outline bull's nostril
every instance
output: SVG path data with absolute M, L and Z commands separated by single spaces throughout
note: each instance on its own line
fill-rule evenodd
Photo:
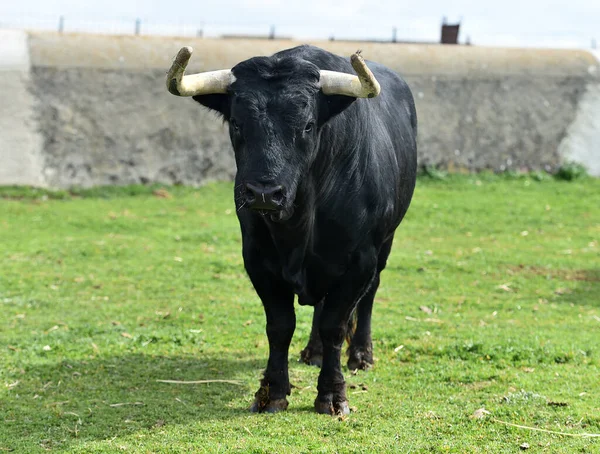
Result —
M 272 193 L 271 198 L 272 201 L 278 204 L 280 204 L 283 202 L 284 198 L 283 192 L 281 189 Z
M 247 187 L 246 188 L 243 195 L 246 202 L 249 203 L 253 203 L 256 199 L 256 194 L 251 188 Z

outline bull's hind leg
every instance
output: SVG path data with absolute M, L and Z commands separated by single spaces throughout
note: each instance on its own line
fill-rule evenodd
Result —
M 385 268 L 392 244 L 393 237 L 382 246 L 378 256 L 377 273 L 369 289 L 359 303 L 356 312 L 357 323 L 355 332 L 350 335 L 350 346 L 348 350 L 348 360 L 347 365 L 350 370 L 365 370 L 373 365 L 373 358 L 371 332 L 371 318 L 373 303 L 380 281 L 380 272 Z
M 323 307 L 323 300 L 314 306 L 314 311 L 310 336 L 307 346 L 300 352 L 300 360 L 306 364 L 321 367 L 322 363 L 323 345 L 320 337 L 319 330 L 320 315 Z
M 358 305 L 356 311 L 356 317 L 357 319 L 355 332 L 351 336 L 348 351 L 348 360 L 347 365 L 349 370 L 365 370 L 373 365 L 372 341 L 371 336 L 371 316 L 374 298 L 380 281 L 378 272 L 369 290 L 361 300 Z
M 286 398 L 291 392 L 288 370 L 288 351 L 295 328 L 294 295 L 288 284 L 274 276 L 270 276 L 263 270 L 249 269 L 248 273 L 263 304 L 266 316 L 267 324 L 266 328 L 269 345 L 269 360 L 258 390 L 255 395 L 255 400 L 250 408 L 251 412 L 275 412 L 287 409 L 288 403 Z

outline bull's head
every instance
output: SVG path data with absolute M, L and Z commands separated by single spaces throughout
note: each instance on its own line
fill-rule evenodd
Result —
M 240 63 L 230 70 L 213 71 L 190 75 L 183 74 L 191 56 L 192 48 L 184 47 L 179 51 L 167 76 L 167 88 L 173 95 L 190 96 L 200 103 L 221 113 L 229 125 L 229 133 L 235 153 L 237 168 L 235 201 L 238 210 L 244 207 L 268 214 L 273 221 L 282 221 L 292 217 L 295 198 L 303 175 L 307 175 L 317 153 L 321 128 L 330 119 L 345 109 L 357 98 L 372 98 L 379 94 L 380 86 L 359 53 L 352 55 L 351 64 L 357 74 L 320 70 L 315 64 L 297 57 L 256 57 Z

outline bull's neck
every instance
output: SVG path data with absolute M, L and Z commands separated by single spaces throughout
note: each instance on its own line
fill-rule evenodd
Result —
M 311 195 L 304 187 L 299 187 L 296 194 L 295 203 L 295 211 L 291 218 L 284 222 L 275 222 L 265 219 L 274 245 L 279 257 L 283 275 L 286 280 L 294 285 L 299 287 L 304 285 L 304 272 L 306 255 L 313 242 L 313 229 L 315 205 Z

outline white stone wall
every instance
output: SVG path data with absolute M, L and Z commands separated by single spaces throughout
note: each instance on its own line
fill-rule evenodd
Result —
M 254 41 L 111 36 L 46 33 L 0 30 L 0 185 L 23 185 L 59 187 L 156 182 L 198 185 L 212 179 L 230 179 L 236 171 L 226 129 L 219 118 L 191 100 L 173 97 L 165 91 L 164 74 L 180 46 L 191 44 L 196 48 L 189 72 L 229 67 L 253 55 L 266 55 L 300 44 L 292 41 L 266 40 Z M 414 93 L 419 119 L 419 163 L 471 170 L 484 169 L 502 170 L 553 169 L 566 160 L 583 163 L 593 175 L 600 176 L 600 55 L 578 50 L 491 49 L 474 46 L 437 46 L 363 43 L 315 42 L 319 46 L 341 55 L 348 55 L 360 47 L 367 58 L 384 64 L 405 77 Z
M 559 153 L 565 160 L 577 162 L 583 164 L 591 175 L 600 176 L 600 83 L 590 83 L 586 88 L 586 92 L 580 101 L 575 119 L 568 129 L 567 134 L 559 146 Z M 597 66 L 590 66 L 589 72 L 593 73 L 600 72 Z M 600 66 L 600 52 L 593 52 L 598 60 Z
M 9 30 L 0 30 L 0 185 L 22 185 L 45 186 L 43 157 L 42 152 L 42 138 L 38 131 L 35 114 L 35 100 L 30 89 L 30 64 L 27 34 L 23 31 Z

